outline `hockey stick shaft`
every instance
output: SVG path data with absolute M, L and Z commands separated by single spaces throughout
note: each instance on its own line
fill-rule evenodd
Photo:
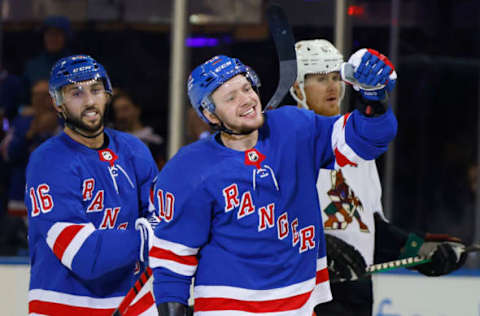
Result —
M 282 8 L 276 4 L 271 4 L 267 9 L 267 19 L 269 27 L 277 52 L 279 63 L 279 82 L 273 95 L 265 107 L 265 111 L 276 108 L 283 99 L 296 80 L 297 72 L 297 66 L 295 48 L 295 41 L 292 30 L 288 22 L 288 20 Z
M 417 256 L 413 257 L 405 258 L 377 264 L 370 265 L 366 269 L 366 275 L 370 274 L 375 273 L 388 271 L 393 269 L 410 267 L 422 264 L 431 261 L 431 259 L 423 256 Z
M 383 263 L 375 264 L 371 265 L 366 268 L 366 275 L 370 274 L 375 273 L 388 271 L 394 269 L 411 267 L 426 263 L 431 261 L 431 258 L 423 256 L 417 256 L 401 259 L 395 260 Z M 480 244 L 476 243 L 466 247 L 463 252 L 467 253 L 480 251 Z
M 407 268 L 412 267 L 426 263 L 430 262 L 432 258 L 425 256 L 413 256 L 415 257 L 410 257 L 371 265 L 366 268 L 364 273 L 360 275 L 356 275 L 352 278 L 348 279 L 336 279 L 329 281 L 332 283 L 339 283 L 347 281 L 353 281 L 371 276 L 372 274 L 389 271 L 394 269 L 401 268 Z M 462 250 L 460 250 L 460 253 L 465 253 L 476 252 L 480 251 L 480 243 L 475 243 L 471 245 L 466 247 Z
M 118 308 L 113 312 L 112 316 L 121 316 L 125 314 L 128 308 L 136 296 L 147 282 L 151 276 L 152 274 L 152 269 L 148 266 L 142 273 L 134 285 L 129 291 L 123 299 Z

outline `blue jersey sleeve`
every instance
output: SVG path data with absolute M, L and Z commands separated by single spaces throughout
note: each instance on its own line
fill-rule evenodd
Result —
M 387 150 L 389 142 L 394 138 L 397 130 L 397 122 L 391 110 L 389 110 L 382 116 L 371 118 L 365 116 L 356 110 L 351 113 L 335 117 L 323 117 L 312 113 L 313 117 L 314 125 L 312 132 L 315 160 L 319 164 L 318 168 L 338 168 L 347 165 L 356 165 L 367 160 L 373 160 Z
M 204 188 L 205 184 L 201 182 L 201 176 L 195 173 L 195 167 L 186 165 L 180 168 L 181 163 L 172 162 L 166 165 L 159 175 L 154 191 L 155 207 L 159 213 L 161 221 L 155 230 L 155 238 L 153 247 L 150 253 L 150 264 L 154 272 L 154 288 L 155 298 L 157 303 L 176 301 L 186 305 L 189 295 L 189 288 L 198 263 L 196 256 L 200 248 L 207 243 L 210 231 L 211 211 L 212 199 Z
M 47 150 L 32 153 L 27 169 L 25 203 L 28 209 L 30 246 L 35 248 L 37 243 L 46 243 L 54 255 L 69 269 L 81 279 L 89 280 L 97 278 L 109 272 L 132 264 L 138 259 L 140 242 L 139 233 L 133 229 L 119 230 L 109 229 L 105 230 L 97 229 L 87 217 L 82 206 L 81 181 L 74 168 L 70 166 L 70 162 L 61 162 L 61 153 L 47 155 Z
M 366 160 L 373 160 L 386 151 L 389 143 L 396 135 L 398 126 L 397 121 L 390 107 L 383 115 L 376 117 L 367 117 L 356 110 L 351 113 L 351 121 L 345 126 L 345 138 L 350 147 L 362 158 Z

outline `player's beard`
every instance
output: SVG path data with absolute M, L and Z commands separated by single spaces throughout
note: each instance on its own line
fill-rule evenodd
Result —
M 252 124 L 254 125 L 250 124 L 248 126 L 244 125 L 231 124 L 227 122 L 223 121 L 223 125 L 228 129 L 232 131 L 237 134 L 246 135 L 250 134 L 255 131 L 262 127 L 265 121 L 265 117 L 263 113 L 263 111 L 260 115 L 258 123 Z
M 104 121 L 105 113 L 100 113 L 100 120 L 94 125 L 88 125 L 82 121 L 82 117 L 83 117 L 85 112 L 95 107 L 90 107 L 86 109 L 81 113 L 80 117 L 78 117 L 69 112 L 67 108 L 63 106 L 64 113 L 64 117 L 66 124 L 72 126 L 74 130 L 76 129 L 85 134 L 96 134 L 104 128 Z

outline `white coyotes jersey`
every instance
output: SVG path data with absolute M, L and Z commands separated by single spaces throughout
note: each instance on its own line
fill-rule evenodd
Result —
M 375 230 L 374 223 L 374 213 L 377 212 L 383 217 L 383 211 L 381 203 L 381 186 L 375 162 L 373 159 L 357 166 L 352 166 L 348 165 L 338 170 L 331 170 L 321 169 L 317 181 L 317 187 L 324 225 L 325 233 L 333 235 L 354 246 L 363 256 L 367 265 L 373 264 Z

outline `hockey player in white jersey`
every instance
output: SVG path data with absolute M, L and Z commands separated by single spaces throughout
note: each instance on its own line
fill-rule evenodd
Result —
M 371 316 L 373 300 L 371 278 L 350 281 L 365 272 L 365 267 L 374 263 L 374 256 L 378 263 L 418 254 L 432 256 L 432 262 L 416 267 L 417 270 L 426 275 L 440 275 L 449 273 L 462 265 L 466 257 L 453 250 L 462 249 L 463 245 L 458 239 L 448 236 L 425 234 L 408 234 L 387 222 L 384 217 L 381 202 L 381 187 L 375 161 L 371 160 L 363 164 L 345 166 L 338 170 L 320 170 L 317 182 L 318 195 L 326 234 L 328 269 L 330 276 L 333 301 L 318 305 L 315 309 L 317 315 L 342 316 Z M 322 39 L 300 41 L 296 43 L 297 64 L 298 68 L 297 80 L 290 91 L 292 96 L 298 103 L 299 107 L 310 109 L 318 114 L 326 116 L 335 116 L 340 114 L 340 104 L 345 92 L 345 86 L 340 73 L 342 64 L 344 73 L 356 90 L 356 104 L 361 104 L 367 116 L 374 117 L 382 114 L 388 101 L 388 93 L 393 89 L 396 79 L 393 67 L 386 57 L 371 49 L 363 49 L 351 56 L 348 65 L 343 63 L 343 57 L 331 43 Z M 372 89 L 373 81 L 367 86 L 358 81 L 368 82 L 367 77 L 373 78 L 374 74 L 361 69 L 365 63 L 377 64 L 379 60 L 386 61 L 382 68 L 376 68 L 376 71 L 390 72 L 389 81 Z M 356 70 L 354 78 L 344 72 L 349 69 Z

